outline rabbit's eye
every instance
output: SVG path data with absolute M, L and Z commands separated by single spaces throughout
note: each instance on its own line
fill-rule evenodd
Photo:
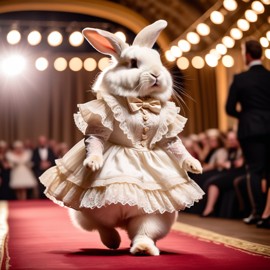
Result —
M 133 68 L 138 68 L 137 63 L 137 59 L 131 59 L 130 62 L 130 67 Z

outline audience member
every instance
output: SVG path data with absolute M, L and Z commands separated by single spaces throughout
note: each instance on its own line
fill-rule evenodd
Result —
M 23 200 L 27 199 L 27 189 L 34 189 L 37 185 L 37 181 L 31 169 L 31 156 L 28 150 L 25 149 L 21 141 L 16 141 L 13 145 L 13 149 L 8 152 L 6 156 L 11 168 L 10 179 L 10 185 L 11 189 L 15 190 L 16 198 L 19 200 Z
M 44 136 L 40 136 L 38 139 L 38 146 L 34 149 L 32 158 L 33 166 L 33 170 L 37 179 L 38 179 L 41 174 L 50 167 L 54 165 L 56 157 L 51 148 L 49 147 L 47 138 Z M 39 198 L 45 199 L 46 197 L 43 192 L 44 192 L 44 186 L 38 180 L 39 186 Z
M 10 165 L 7 159 L 6 155 L 8 151 L 8 145 L 6 141 L 1 140 L 0 143 L 0 200 L 8 200 L 15 199 L 15 195 L 13 191 L 14 190 L 11 190 L 9 185 L 10 179 Z
M 230 190 L 234 190 L 234 179 L 245 174 L 244 160 L 242 154 L 242 152 L 237 139 L 237 136 L 234 131 L 229 131 L 227 134 L 226 140 L 227 156 L 227 160 L 223 164 L 223 169 L 215 175 L 211 177 L 206 181 L 207 189 L 207 200 L 205 208 L 200 216 L 205 217 L 214 215 L 215 210 L 215 206 L 217 202 L 220 195 L 225 191 Z
M 226 106 L 226 110 L 229 115 L 235 117 L 239 120 L 238 127 L 238 136 L 247 166 L 247 176 L 250 200 L 252 207 L 252 211 L 249 217 L 243 219 L 246 224 L 253 224 L 259 221 L 263 212 L 265 202 L 265 198 L 262 193 L 261 184 L 262 179 L 266 177 L 269 187 L 270 149 L 270 87 L 270 72 L 264 68 L 261 61 L 262 53 L 262 48 L 259 42 L 254 40 L 250 40 L 244 43 L 243 50 L 246 65 L 250 68 L 248 70 L 237 75 L 235 75 L 230 88 Z

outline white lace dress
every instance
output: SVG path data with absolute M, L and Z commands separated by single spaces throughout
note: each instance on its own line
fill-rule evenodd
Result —
M 24 152 L 20 154 L 16 154 L 12 152 L 8 152 L 7 155 L 7 159 L 11 165 L 10 184 L 10 188 L 15 189 L 28 189 L 36 187 L 38 183 L 36 178 L 33 173 L 31 167 L 30 169 L 31 161 L 31 153 L 28 151 L 24 151 Z
M 196 183 L 188 177 L 187 172 L 182 169 L 177 160 L 164 150 L 164 144 L 171 140 L 177 140 L 177 136 L 182 130 L 187 119 L 179 115 L 179 108 L 172 102 L 164 103 L 159 114 L 143 109 L 132 113 L 129 109 L 126 98 L 104 94 L 99 99 L 78 105 L 79 111 L 75 116 L 75 123 L 82 132 L 90 131 L 92 135 L 98 135 L 104 139 L 104 164 L 100 170 L 93 172 L 82 165 L 86 155 L 84 140 L 79 141 L 63 158 L 56 160 L 56 166 L 49 169 L 39 178 L 46 187 L 45 194 L 56 203 L 76 209 L 85 208 L 99 208 L 107 205 L 119 203 L 123 205 L 137 206 L 146 213 L 160 213 L 178 211 L 191 206 L 196 202 L 201 199 L 204 193 Z

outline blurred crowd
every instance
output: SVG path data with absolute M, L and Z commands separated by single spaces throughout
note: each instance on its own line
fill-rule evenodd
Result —
M 55 164 L 55 159 L 60 158 L 69 150 L 67 144 L 53 140 L 48 140 L 48 138 L 44 136 L 39 136 L 36 143 L 29 140 L 23 141 L 17 140 L 10 145 L 6 142 L 0 139 L 0 200 L 14 200 L 37 199 L 41 199 L 45 198 L 43 193 L 44 189 L 43 185 L 38 181 L 38 177 L 47 169 Z
M 200 161 L 203 167 L 203 173 L 200 175 L 189 173 L 190 177 L 197 182 L 206 194 L 203 200 L 187 211 L 199 214 L 203 217 L 215 216 L 226 217 L 243 217 L 250 213 L 251 207 L 249 199 L 246 174 L 246 165 L 236 133 L 233 129 L 223 133 L 217 129 L 210 129 L 198 134 L 192 134 L 186 137 L 181 138 L 188 151 L 196 158 Z M 267 193 L 267 185 L 266 180 L 262 179 L 262 190 L 266 201 Z
M 199 214 L 203 217 L 213 216 L 234 217 L 245 216 L 250 210 L 250 204 L 248 199 L 246 177 L 245 163 L 239 143 L 237 139 L 237 135 L 234 130 L 230 130 L 224 133 L 217 129 L 210 129 L 198 134 L 193 134 L 180 138 L 190 154 L 200 161 L 203 167 L 203 173 L 198 175 L 189 173 L 189 176 L 199 184 L 206 194 L 204 199 L 186 211 Z M 40 136 L 35 143 L 31 141 L 15 141 L 12 145 L 8 145 L 5 141 L 0 141 L 0 200 L 44 199 L 44 186 L 38 181 L 38 177 L 46 170 L 55 164 L 55 159 L 61 158 L 69 149 L 66 143 L 49 140 L 44 136 Z M 267 193 L 266 183 L 262 181 L 262 189 L 265 194 Z M 226 209 L 226 213 L 222 213 L 221 208 Z

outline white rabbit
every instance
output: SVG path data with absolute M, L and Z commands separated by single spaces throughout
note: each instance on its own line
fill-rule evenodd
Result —
M 70 215 L 75 225 L 88 231 L 97 230 L 104 245 L 113 249 L 118 248 L 121 240 L 116 228 L 119 227 L 126 230 L 132 243 L 129 251 L 133 254 L 159 255 L 159 250 L 156 246 L 156 241 L 167 235 L 176 219 L 178 211 L 191 206 L 202 197 L 204 193 L 194 181 L 188 177 L 187 171 L 198 173 L 202 172 L 201 164 L 188 153 L 177 135 L 181 132 L 187 119 L 178 114 L 180 110 L 173 102 L 169 101 L 173 93 L 173 84 L 171 76 L 167 69 L 162 64 L 159 53 L 152 48 L 160 33 L 167 25 L 166 21 L 160 20 L 143 29 L 136 37 L 131 47 L 112 33 L 100 29 L 88 28 L 83 30 L 84 36 L 95 49 L 103 54 L 112 56 L 112 63 L 98 77 L 93 87 L 98 99 L 79 105 L 79 112 L 74 115 L 76 125 L 85 135 L 85 139 L 76 144 L 62 159 L 56 160 L 56 166 L 45 172 L 40 178 L 41 182 L 47 187 L 45 193 L 50 198 L 57 203 L 71 208 Z

